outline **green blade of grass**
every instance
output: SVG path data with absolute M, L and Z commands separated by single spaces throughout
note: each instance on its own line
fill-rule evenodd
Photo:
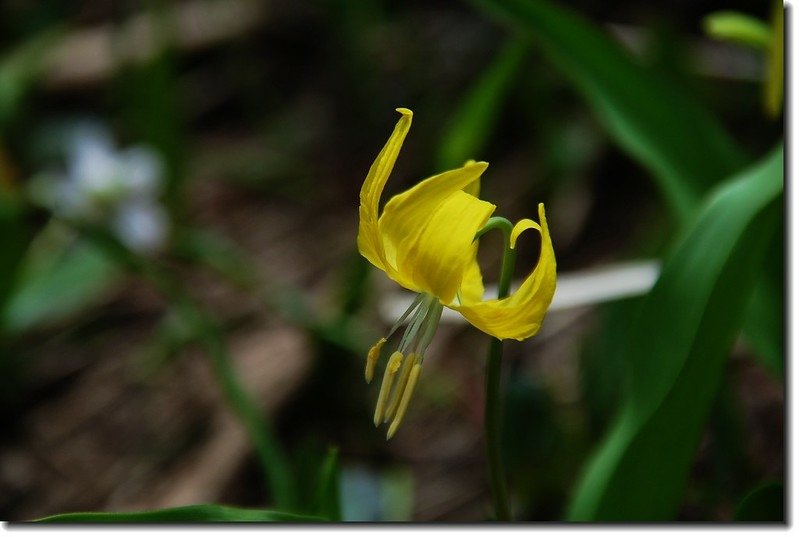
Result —
M 122 513 L 118 512 L 84 512 L 60 514 L 39 519 L 35 522 L 58 523 L 142 523 L 225 522 L 324 522 L 322 518 L 313 516 L 268 510 L 239 508 L 213 504 L 203 504 L 149 511 Z
M 742 152 L 726 134 L 714 118 L 696 101 L 636 61 L 621 45 L 575 13 L 542 0 L 470 0 L 489 14 L 518 29 L 538 43 L 554 64 L 568 77 L 590 105 L 619 146 L 652 171 L 673 212 L 683 221 L 691 215 L 703 192 L 716 183 L 741 168 L 745 161 Z
M 619 419 L 589 465 L 570 506 L 569 519 L 576 520 L 660 520 L 672 518 L 676 513 L 691 463 L 721 379 L 725 362 L 741 324 L 771 237 L 780 225 L 780 204 L 783 185 L 783 148 L 779 147 L 762 161 L 731 179 L 712 195 L 694 223 L 665 262 L 658 282 L 647 297 L 629 343 L 630 387 Z
M 340 478 L 338 449 L 330 447 L 320 469 L 318 485 L 317 512 L 328 520 L 341 521 L 341 511 L 339 489 L 339 482 Z

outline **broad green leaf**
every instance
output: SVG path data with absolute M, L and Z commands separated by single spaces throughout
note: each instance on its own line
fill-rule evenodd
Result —
M 726 182 L 710 197 L 693 226 L 689 228 L 665 262 L 659 280 L 645 300 L 637 324 L 631 327 L 628 358 L 631 373 L 621 414 L 578 485 L 568 516 L 573 520 L 669 520 L 676 514 L 690 466 L 721 379 L 725 362 L 740 326 L 772 235 L 781 224 L 780 202 L 783 185 L 783 150 L 780 146 L 765 159 Z
M 784 486 L 780 483 L 767 483 L 756 488 L 746 495 L 737 507 L 735 513 L 735 520 L 743 522 L 785 522 L 785 505 Z
M 286 512 L 256 509 L 249 509 L 210 504 L 203 504 L 150 511 L 119 513 L 87 512 L 60 514 L 39 519 L 35 522 L 60 523 L 124 523 L 205 522 L 325 522 L 323 518 Z
M 522 31 L 540 45 L 552 61 L 573 83 L 590 105 L 618 144 L 653 173 L 674 213 L 684 220 L 690 216 L 705 190 L 741 168 L 745 161 L 742 151 L 736 146 L 706 109 L 688 95 L 636 61 L 622 46 L 592 24 L 569 10 L 542 0 L 470 0 L 487 12 Z
M 508 90 L 518 73 L 529 47 L 526 39 L 517 38 L 510 41 L 499 54 L 493 64 L 487 68 L 466 95 L 463 101 L 456 110 L 442 138 L 442 142 L 437 158 L 437 169 L 449 169 L 462 165 L 467 159 L 479 159 L 479 153 L 492 133 L 499 112 Z
M 92 245 L 84 241 L 79 241 L 65 249 L 62 245 L 35 255 L 30 251 L 23 262 L 19 280 L 2 313 L 3 324 L 8 331 L 23 331 L 39 325 L 58 321 L 86 307 L 100 299 L 120 276 L 120 272 L 105 254 Z

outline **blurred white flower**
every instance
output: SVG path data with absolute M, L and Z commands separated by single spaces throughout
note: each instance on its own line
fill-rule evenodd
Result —
M 51 209 L 55 214 L 81 221 L 106 224 L 125 245 L 140 253 L 151 253 L 161 248 L 166 241 L 169 225 L 167 214 L 159 200 L 164 174 L 164 165 L 157 153 L 145 146 L 136 146 L 123 150 L 116 150 L 108 129 L 96 123 L 81 123 L 73 128 L 66 144 L 66 175 L 39 178 L 31 186 L 31 193 L 35 200 Z

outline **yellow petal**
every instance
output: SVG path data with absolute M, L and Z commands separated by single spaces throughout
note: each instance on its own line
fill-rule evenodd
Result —
M 536 267 L 528 276 L 517 291 L 507 298 L 449 306 L 458 311 L 474 326 L 490 335 L 502 339 L 513 339 L 522 340 L 533 336 L 539 329 L 554 294 L 556 283 L 556 262 L 544 210 L 543 204 L 539 204 L 541 243 L 541 253 Z
M 392 235 L 395 241 L 399 241 L 396 251 L 397 270 L 402 277 L 410 280 L 418 291 L 434 294 L 444 304 L 449 304 L 460 287 L 467 267 L 474 259 L 473 239 L 477 231 L 483 227 L 495 208 L 493 204 L 478 199 L 458 189 L 451 194 L 428 214 L 415 214 L 414 219 L 417 223 L 417 228 L 410 230 L 408 236 L 403 239 L 393 230 L 386 229 L 387 235 Z M 404 221 L 388 218 L 388 222 L 397 223 L 400 228 L 405 229 Z M 384 213 L 389 214 L 389 206 Z
M 477 181 L 487 167 L 487 163 L 470 161 L 462 167 L 439 174 L 424 180 L 413 187 L 391 198 L 387 203 L 379 222 L 379 230 L 383 238 L 383 244 L 387 262 L 393 267 L 398 267 L 397 254 L 401 243 L 409 241 L 414 242 L 430 216 L 439 205 L 453 193 L 461 190 Z
M 458 303 L 465 304 L 477 302 L 481 301 L 485 292 L 483 282 L 481 270 L 476 258 L 478 245 L 476 240 L 471 247 L 472 249 L 471 260 L 468 264 L 463 277 L 460 289 L 457 294 L 458 299 Z
M 516 242 L 520 234 L 525 231 L 529 229 L 537 229 L 540 233 L 541 229 L 539 224 L 530 219 L 522 219 L 514 225 L 513 229 L 512 229 L 509 241 L 509 245 L 511 249 L 515 249 Z
M 481 183 L 479 177 L 477 179 L 463 188 L 464 192 L 473 196 L 479 198 L 480 196 Z M 468 166 L 476 163 L 476 161 L 469 159 L 463 166 Z
M 472 260 L 467 266 L 460 289 L 457 294 L 459 303 L 480 301 L 484 294 L 484 288 L 481 270 L 477 261 L 478 242 L 474 241 L 471 247 L 472 251 L 471 256 Z M 481 184 L 480 178 L 479 178 L 463 188 L 463 191 L 477 198 L 480 196 Z M 475 160 L 468 160 L 465 165 L 474 164 Z
M 360 192 L 359 220 L 359 228 L 357 240 L 359 251 L 366 259 L 379 268 L 385 270 L 385 254 L 378 228 L 378 216 L 380 197 L 391 172 L 404 140 L 409 130 L 412 119 L 412 112 L 404 107 L 396 109 L 402 115 L 389 139 L 371 166 Z

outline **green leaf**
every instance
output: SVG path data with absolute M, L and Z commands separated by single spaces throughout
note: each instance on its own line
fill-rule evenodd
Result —
M 783 150 L 781 146 L 760 163 L 729 180 L 711 196 L 695 222 L 665 261 L 659 280 L 645 300 L 637 325 L 633 326 L 627 359 L 630 364 L 629 390 L 621 413 L 578 486 L 568 516 L 574 520 L 669 520 L 676 514 L 692 460 L 722 377 L 725 362 L 741 324 L 759 273 L 770 237 L 781 224 L 780 202 L 783 185 Z
M 54 515 L 36 520 L 36 522 L 59 523 L 153 523 L 174 522 L 178 523 L 187 522 L 322 522 L 326 520 L 318 517 L 285 512 L 267 510 L 238 508 L 212 504 L 204 504 L 149 511 L 121 513 L 84 512 Z
M 2 314 L 3 325 L 10 331 L 24 331 L 39 325 L 58 321 L 86 307 L 100 299 L 120 276 L 120 272 L 106 255 L 91 244 L 80 240 L 72 246 L 41 244 L 40 251 L 29 250 L 22 264 L 19 281 Z
M 339 476 L 338 449 L 330 447 L 321 467 L 318 484 L 318 499 L 317 497 L 318 512 L 327 519 L 336 521 L 341 520 L 341 512 L 339 490 Z
M 783 270 L 776 275 L 765 274 L 760 278 L 754 291 L 744 322 L 745 338 L 766 367 L 778 378 L 782 377 L 784 373 L 784 307 Z M 774 254 L 769 251 L 769 256 L 774 255 L 782 267 L 783 257 L 783 245 L 782 240 L 773 241 L 771 250 L 779 250 Z
M 736 509 L 734 517 L 736 521 L 749 522 L 785 522 L 785 517 L 784 508 L 785 504 L 784 491 L 784 486 L 780 483 L 767 483 L 756 488 L 745 496 Z
M 719 11 L 707 15 L 702 22 L 705 33 L 714 38 L 721 40 L 739 43 L 754 48 L 764 50 L 768 48 L 771 42 L 771 30 L 767 24 L 760 20 L 740 12 L 732 11 Z
M 674 213 L 683 221 L 691 216 L 704 191 L 741 168 L 745 161 L 742 151 L 736 146 L 706 109 L 688 95 L 642 65 L 617 42 L 577 14 L 543 0 L 470 0 L 487 12 L 528 35 L 541 46 L 553 63 L 573 82 L 618 144 L 653 173 Z
M 516 38 L 510 41 L 499 54 L 493 64 L 488 67 L 468 93 L 453 115 L 442 138 L 442 142 L 437 158 L 437 169 L 450 169 L 461 165 L 469 159 L 478 159 L 480 152 L 493 131 L 499 111 L 507 92 L 519 71 L 529 47 L 527 39 Z

